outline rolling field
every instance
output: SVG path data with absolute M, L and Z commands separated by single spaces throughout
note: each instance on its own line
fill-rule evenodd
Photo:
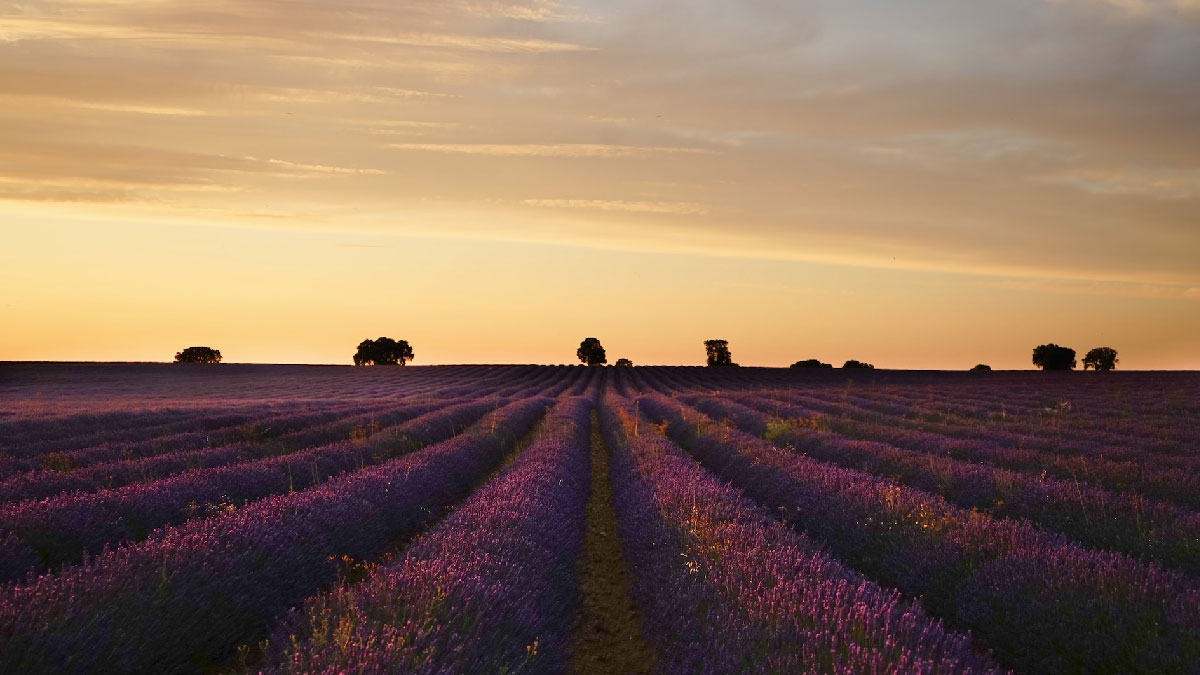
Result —
M 1200 673 L 1200 375 L 1192 373 L 956 373 L 735 368 L 516 366 L 377 367 L 0 364 L 0 673 L 631 673 Z

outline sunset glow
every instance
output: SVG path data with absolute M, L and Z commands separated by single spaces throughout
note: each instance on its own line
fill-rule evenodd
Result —
M 419 363 L 573 363 L 580 339 L 598 336 L 609 356 L 644 364 L 703 364 L 705 338 L 726 338 L 738 364 L 784 366 L 801 359 L 870 361 L 881 368 L 1030 368 L 1031 347 L 1052 341 L 1080 351 L 1111 344 L 1127 369 L 1200 369 L 1200 3 L 1195 0 L 1035 0 L 991 3 L 905 2 L 447 0 L 436 2 L 38 0 L 0 5 L 0 360 L 166 360 L 187 345 L 212 345 L 230 362 L 349 363 L 359 340 L 385 335 L 409 340 Z

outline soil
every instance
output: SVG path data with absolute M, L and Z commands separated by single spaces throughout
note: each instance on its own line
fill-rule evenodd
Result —
M 620 551 L 616 529 L 616 520 L 609 477 L 608 456 L 598 426 L 597 416 L 593 411 L 591 439 L 591 470 L 592 490 L 587 507 L 587 530 L 582 554 L 578 564 L 578 573 L 582 594 L 582 606 L 573 635 L 571 672 L 577 675 L 607 675 L 615 673 L 652 673 L 655 667 L 654 651 L 641 635 L 641 621 L 631 598 L 631 577 Z

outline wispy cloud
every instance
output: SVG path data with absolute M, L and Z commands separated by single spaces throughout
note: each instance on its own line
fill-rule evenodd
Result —
M 211 0 L 200 9 L 182 0 L 41 0 L 0 8 L 0 174 L 4 200 L 89 201 L 127 207 L 131 218 L 146 204 L 177 209 L 180 218 L 223 218 L 264 209 L 300 220 L 322 212 L 332 227 L 410 232 L 420 227 L 412 213 L 462 235 L 509 227 L 508 237 L 667 250 L 944 270 L 980 269 L 1026 275 L 1200 279 L 1189 251 L 1200 248 L 1193 203 L 1200 195 L 1200 91 L 1192 85 L 1200 53 L 1193 13 L 1200 0 L 1050 0 L 1016 8 L 1002 2 L 966 6 L 943 0 L 850 3 L 623 0 L 601 3 L 512 0 L 246 2 Z M 587 220 L 589 226 L 566 234 L 560 223 Z
M 671 147 L 654 147 L 619 145 L 576 143 L 542 144 L 467 144 L 445 143 L 400 143 L 387 146 L 399 150 L 513 157 L 562 157 L 585 158 L 613 158 L 646 157 L 658 154 L 716 154 L 711 150 L 695 148 Z
M 314 33 L 309 36 L 320 42 L 339 42 L 364 43 L 376 46 L 398 46 L 461 49 L 484 52 L 507 53 L 543 53 L 585 51 L 587 47 L 565 42 L 545 40 L 451 34 L 425 34 L 419 33 L 384 35 Z
M 1047 293 L 1109 297 L 1145 298 L 1191 300 L 1200 300 L 1200 286 L 1181 284 L 1167 284 L 1105 281 L 1087 281 L 1032 279 L 1018 279 L 1014 280 L 993 280 L 978 282 L 981 286 L 1034 293 Z
M 1045 182 L 1067 185 L 1086 192 L 1095 194 L 1150 197 L 1157 199 L 1190 199 L 1200 197 L 1200 168 L 1185 170 L 1129 168 L 1094 168 L 1076 170 L 1040 177 Z
M 534 0 L 530 2 L 517 2 L 497 0 L 485 1 L 450 3 L 459 4 L 467 13 L 478 16 L 491 17 L 500 17 L 532 21 L 562 21 L 580 18 L 580 13 L 578 9 L 565 3 L 555 2 L 551 0 Z
M 1141 16 L 1159 13 L 1171 14 L 1179 12 L 1185 13 L 1194 12 L 1200 10 L 1200 0 L 1045 0 L 1052 4 L 1072 4 L 1082 7 L 1105 8 L 1118 10 L 1134 16 Z
M 290 176 L 297 173 L 304 174 L 341 174 L 364 175 L 384 175 L 389 172 L 383 170 L 370 168 L 355 168 L 314 164 L 299 163 L 276 159 L 259 160 L 253 157 L 245 157 L 252 162 L 260 162 L 270 166 L 284 168 Z
M 661 202 L 606 200 L 568 199 L 527 199 L 520 202 L 524 205 L 544 208 L 587 209 L 605 211 L 701 216 L 709 213 L 709 209 L 702 204 L 691 202 Z

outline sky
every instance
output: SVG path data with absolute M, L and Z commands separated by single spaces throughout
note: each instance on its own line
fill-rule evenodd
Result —
M 700 364 L 706 338 L 728 339 L 735 362 L 778 367 L 806 358 L 869 361 L 882 368 L 1028 368 L 1036 344 L 1117 348 L 1123 368 L 1200 370 L 1200 0 L 740 0 L 734 1 L 358 0 L 33 0 L 0 4 L 0 360 L 168 360 L 186 345 L 212 345 L 230 362 L 349 363 L 359 340 L 380 335 L 409 340 L 419 363 L 571 363 L 582 338 L 598 337 L 609 355 L 643 364 Z

